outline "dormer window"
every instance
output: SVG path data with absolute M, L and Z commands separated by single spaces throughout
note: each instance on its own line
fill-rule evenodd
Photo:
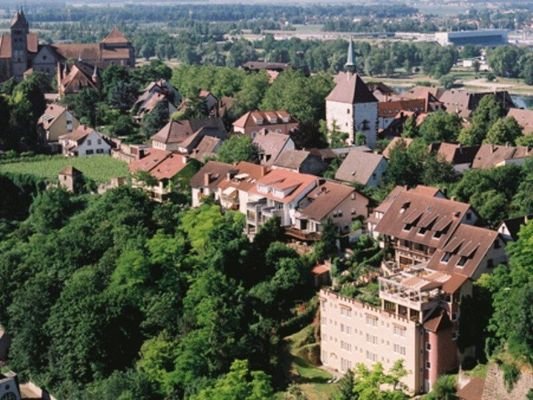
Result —
M 412 224 L 405 224 L 403 230 L 406 231 L 410 231 L 412 227 Z
M 452 255 L 450 252 L 445 252 L 443 256 L 440 261 L 441 263 L 445 263 L 446 265 L 450 259 Z
M 466 263 L 468 259 L 466 256 L 461 256 L 461 257 L 458 263 L 456 264 L 460 267 L 464 267 L 464 266 Z

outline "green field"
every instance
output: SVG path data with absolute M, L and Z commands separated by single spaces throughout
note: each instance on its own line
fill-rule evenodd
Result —
M 52 156 L 45 158 L 39 157 L 35 160 L 30 159 L 10 163 L 0 164 L 0 173 L 7 172 L 13 173 L 28 174 L 44 178 L 50 181 L 55 181 L 59 172 L 67 166 L 72 166 L 81 171 L 88 178 L 100 183 L 107 182 L 113 177 L 128 176 L 128 169 L 126 163 L 107 156 L 96 156 L 68 158 L 63 156 Z
M 309 341 L 309 337 L 313 331 L 313 326 L 309 325 L 298 332 L 286 338 L 290 355 L 290 369 L 293 376 L 293 380 L 308 400 L 326 400 L 332 398 L 337 389 L 337 385 L 332 383 L 328 383 L 333 377 L 330 373 L 303 358 L 300 351 Z

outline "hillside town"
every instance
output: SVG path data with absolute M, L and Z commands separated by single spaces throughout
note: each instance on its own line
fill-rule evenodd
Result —
M 474 89 L 456 79 L 393 85 L 384 74 L 370 72 L 372 48 L 389 44 L 365 43 L 353 33 L 330 44 L 338 49 L 336 65 L 326 70 L 269 57 L 242 57 L 236 66 L 220 66 L 205 56 L 199 64 L 145 56 L 146 47 L 138 49 L 119 23 L 94 40 L 42 40 L 38 14 L 34 12 L 35 31 L 24 9 L 18 8 L 0 42 L 0 400 L 45 399 L 304 399 L 368 400 L 409 399 L 511 400 L 533 398 L 533 241 L 533 110 L 507 85 Z M 498 75 L 503 50 L 522 54 L 519 64 L 533 70 L 532 47 L 510 44 L 507 29 L 435 32 L 430 45 L 434 64 L 453 54 L 449 71 L 473 71 L 480 76 Z M 417 65 L 405 60 L 407 74 L 426 67 L 430 60 L 419 56 Z M 469 66 L 456 55 L 466 49 L 477 54 Z M 272 38 L 272 47 L 295 39 Z

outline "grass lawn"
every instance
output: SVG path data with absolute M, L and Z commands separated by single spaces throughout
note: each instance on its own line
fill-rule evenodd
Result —
M 109 156 L 94 155 L 87 157 L 77 157 L 51 156 L 44 159 L 40 158 L 32 161 L 31 158 L 26 160 L 3 164 L 0 164 L 0 173 L 5 172 L 35 175 L 35 176 L 44 178 L 50 181 L 56 181 L 58 173 L 67 166 L 72 166 L 81 171 L 87 177 L 99 183 L 108 182 L 112 177 L 127 176 L 128 172 L 127 164 Z
M 309 400 L 325 400 L 330 399 L 337 389 L 337 385 L 327 382 L 333 377 L 330 373 L 312 364 L 308 361 L 298 355 L 298 351 L 306 344 L 306 339 L 313 330 L 312 324 L 298 332 L 286 338 L 290 355 L 290 370 L 294 381 Z

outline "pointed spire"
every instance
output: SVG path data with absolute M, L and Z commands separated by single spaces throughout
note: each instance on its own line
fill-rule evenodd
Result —
M 351 37 L 350 38 L 349 45 L 347 55 L 347 61 L 344 67 L 347 72 L 354 73 L 356 72 L 355 59 L 353 48 L 353 41 Z
M 28 29 L 29 25 L 26 18 L 22 8 L 22 6 L 16 13 L 13 19 L 12 19 L 10 27 L 12 28 L 23 29 Z

